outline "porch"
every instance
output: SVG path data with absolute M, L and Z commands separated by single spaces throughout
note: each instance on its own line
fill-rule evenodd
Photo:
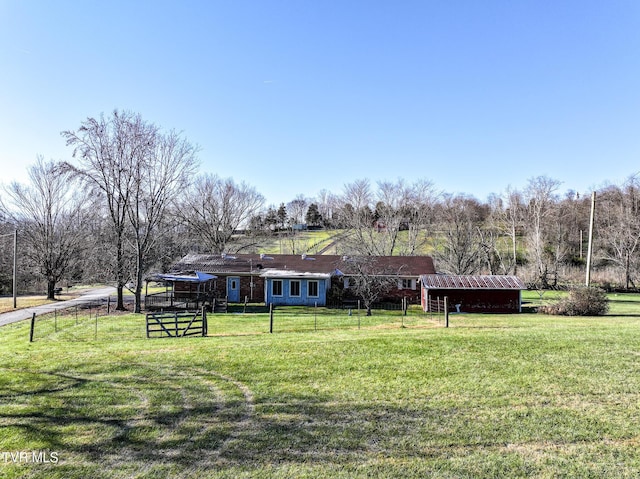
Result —
M 154 281 L 163 283 L 165 287 L 165 291 L 156 293 L 145 294 L 144 308 L 149 311 L 156 310 L 198 310 L 204 306 L 213 307 L 216 300 L 215 285 L 216 276 L 196 271 L 192 274 L 170 275 L 172 274 L 159 274 L 147 279 L 147 284 Z

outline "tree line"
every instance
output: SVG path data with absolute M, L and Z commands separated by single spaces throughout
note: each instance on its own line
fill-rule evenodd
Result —
M 372 255 L 406 255 L 427 254 L 434 257 L 438 271 L 453 274 L 517 274 L 532 288 L 549 289 L 584 282 L 591 206 L 591 197 L 571 190 L 561 193 L 561 182 L 547 176 L 530 177 L 522 190 L 508 187 L 501 193 L 491 195 L 484 203 L 469 195 L 448 193 L 438 190 L 432 182 L 423 179 L 410 183 L 404 180 L 378 182 L 375 186 L 365 179 L 346 184 L 341 194 L 322 192 L 317 199 L 305 200 L 302 196 L 295 199 L 295 214 L 285 214 L 291 204 L 272 208 L 253 222 L 260 227 L 273 230 L 284 226 L 286 217 L 290 227 L 301 220 L 301 211 L 306 211 L 305 221 L 310 224 L 341 230 L 340 252 L 345 254 Z M 596 201 L 593 250 L 594 279 L 606 288 L 635 289 L 640 271 L 640 178 L 633 174 L 621 184 L 603 186 L 596 191 Z
M 321 191 L 314 199 L 299 195 L 286 204 L 266 206 L 266 199 L 251 185 L 199 171 L 198 148 L 175 130 L 165 131 L 132 112 L 115 110 L 110 114 L 84 120 L 77 129 L 61 132 L 72 154 L 69 161 L 47 161 L 41 157 L 29 169 L 29 182 L 4 185 L 0 199 L 0 295 L 11 292 L 12 251 L 11 233 L 17 229 L 20 240 L 19 267 L 19 290 L 29 291 L 42 282 L 52 299 L 56 285 L 78 282 L 115 282 L 119 309 L 124 309 L 124 289 L 134 292 L 136 312 L 140 310 L 145 276 L 152 271 L 165 271 L 174 260 L 189 252 L 258 252 L 265 241 L 275 236 L 284 240 L 284 252 L 306 253 L 299 230 L 310 228 L 330 229 L 334 236 L 333 253 L 363 257 L 385 255 L 432 255 L 439 271 L 455 274 L 518 274 L 532 287 L 543 289 L 559 287 L 583 278 L 591 197 L 570 191 L 560 194 L 560 181 L 544 176 L 530 178 L 523 190 L 508 188 L 482 202 L 470 195 L 445 193 L 427 179 L 384 181 L 374 184 L 363 178 L 344 185 L 342 192 Z M 637 176 L 630 176 L 623 184 L 605 186 L 598 190 L 594 242 L 594 279 L 606 287 L 635 288 L 640 270 L 638 249 L 640 238 L 640 184 Z

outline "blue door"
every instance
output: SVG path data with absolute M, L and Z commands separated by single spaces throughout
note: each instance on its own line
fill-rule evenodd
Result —
M 231 277 L 227 277 L 227 294 L 228 302 L 236 303 L 240 302 L 240 278 L 236 276 Z

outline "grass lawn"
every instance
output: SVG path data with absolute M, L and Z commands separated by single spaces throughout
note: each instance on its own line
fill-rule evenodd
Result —
M 275 334 L 268 334 L 268 314 L 229 314 L 210 317 L 210 338 L 144 339 L 144 316 L 131 315 L 99 319 L 97 340 L 53 332 L 30 343 L 27 321 L 0 329 L 0 477 L 71 478 L 270 477 L 428 477 L 445 478 L 512 477 L 639 477 L 640 464 L 640 295 L 613 295 L 610 315 L 599 318 L 566 318 L 535 315 L 452 315 L 448 330 L 438 320 L 414 311 L 408 316 L 375 312 L 372 318 L 348 316 L 346 311 L 308 310 L 275 316 Z M 13 463 L 9 454 L 42 450 L 57 463 Z M 129 331 L 125 339 L 118 339 L 117 331 Z

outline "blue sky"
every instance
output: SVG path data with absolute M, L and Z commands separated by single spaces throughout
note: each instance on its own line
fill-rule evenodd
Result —
M 636 0 L 584 1 L 436 1 L 262 0 L 192 1 L 0 0 L 0 179 L 24 181 L 26 169 L 40 154 L 47 159 L 69 159 L 71 154 L 59 132 L 78 128 L 83 119 L 120 109 L 133 111 L 166 129 L 177 129 L 200 148 L 201 170 L 251 184 L 272 204 L 289 201 L 299 194 L 313 198 L 322 188 L 340 194 L 344 184 L 364 177 L 371 180 L 428 178 L 444 192 L 471 194 L 484 201 L 488 194 L 525 186 L 528 178 L 545 174 L 562 182 L 561 190 L 587 192 L 608 182 L 619 183 L 640 170 L 640 3 Z

